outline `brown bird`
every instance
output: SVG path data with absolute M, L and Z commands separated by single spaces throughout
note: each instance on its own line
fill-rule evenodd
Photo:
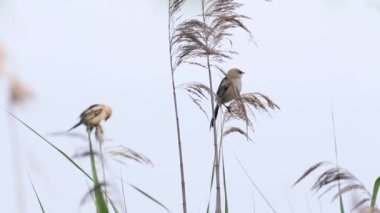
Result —
M 240 96 L 240 92 L 242 87 L 242 83 L 241 79 L 244 72 L 236 68 L 234 68 L 229 70 L 226 76 L 221 82 L 218 88 L 216 96 L 216 100 L 217 104 L 214 110 L 214 117 L 211 119 L 210 128 L 213 127 L 218 114 L 219 108 L 222 105 L 226 106 L 227 110 L 231 110 L 224 104 Z
M 99 125 L 102 120 L 106 121 L 110 118 L 112 114 L 112 110 L 109 106 L 101 104 L 94 104 L 81 113 L 79 117 L 80 121 L 67 131 L 70 131 L 75 128 L 82 124 L 86 126 L 87 127 L 87 131 L 91 132 L 94 127 Z

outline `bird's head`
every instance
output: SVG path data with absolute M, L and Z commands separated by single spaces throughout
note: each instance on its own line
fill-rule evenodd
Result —
M 231 69 L 230 69 L 227 74 L 227 77 L 231 79 L 240 78 L 241 78 L 244 73 L 244 72 L 239 69 L 235 68 Z
M 112 108 L 108 106 L 104 106 L 106 107 L 104 109 L 106 114 L 105 121 L 106 121 L 111 117 L 112 113 Z

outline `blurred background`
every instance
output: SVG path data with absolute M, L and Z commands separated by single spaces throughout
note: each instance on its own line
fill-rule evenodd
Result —
M 380 0 L 312 0 L 262 1 L 242 1 L 241 13 L 252 18 L 247 24 L 253 35 L 257 46 L 244 35 L 237 33 L 234 39 L 234 48 L 240 54 L 222 66 L 225 70 L 236 66 L 246 72 L 242 92 L 260 92 L 272 98 L 282 109 L 271 114 L 257 113 L 253 143 L 240 136 L 232 136 L 226 139 L 224 146 L 230 206 L 230 212 L 271 212 L 237 163 L 236 156 L 240 159 L 252 178 L 278 212 L 339 212 L 339 202 L 330 202 L 333 192 L 320 199 L 310 189 L 316 175 L 292 188 L 293 184 L 307 168 L 319 161 L 335 161 L 334 140 L 331 113 L 333 105 L 335 119 L 339 164 L 353 173 L 371 190 L 375 180 L 380 174 L 374 163 L 380 148 L 379 138 L 380 102 L 380 60 Z M 60 0 L 52 1 L 0 0 L 0 106 L 11 111 L 71 156 L 86 149 L 87 143 L 79 138 L 51 136 L 53 132 L 65 131 L 78 121 L 78 115 L 86 108 L 95 103 L 104 103 L 113 107 L 113 116 L 104 124 L 107 146 L 123 145 L 142 153 L 151 159 L 155 166 L 151 167 L 129 162 L 124 166 L 108 160 L 110 192 L 118 204 L 122 204 L 119 175 L 121 169 L 125 180 L 138 186 L 163 203 L 173 212 L 181 212 L 180 176 L 170 76 L 167 35 L 167 1 L 148 0 L 132 1 L 108 0 Z M 0 203 L 3 212 L 41 212 L 27 176 L 31 177 L 47 212 L 95 212 L 92 202 L 80 203 L 89 188 L 84 176 L 59 154 L 3 111 L 0 114 L 0 133 L 1 137 L 0 166 L 3 172 L 0 178 Z M 203 212 L 207 207 L 213 155 L 212 136 L 209 126 L 209 121 L 184 93 L 178 91 L 189 212 Z M 166 212 L 126 185 L 127 204 L 129 212 Z M 197 67 L 185 66 L 175 72 L 177 84 L 193 81 L 207 82 L 207 73 Z M 182 11 L 186 17 L 196 17 L 200 12 L 200 0 L 189 0 Z M 89 171 L 89 159 L 75 159 L 85 168 Z M 351 196 L 344 196 L 346 203 L 350 207 Z M 74 131 L 85 135 L 84 126 Z M 215 78 L 215 86 L 222 78 Z

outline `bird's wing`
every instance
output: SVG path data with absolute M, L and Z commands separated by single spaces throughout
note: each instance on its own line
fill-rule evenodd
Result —
M 87 121 L 87 119 L 90 120 L 99 115 L 103 110 L 103 108 L 95 108 L 97 109 L 92 109 L 87 113 L 83 116 L 86 118 Z
M 79 117 L 82 119 L 88 114 L 100 107 L 100 104 L 94 104 L 92 105 L 82 112 Z
M 221 82 L 217 91 L 217 96 L 219 97 L 225 93 L 227 91 L 231 84 L 229 80 L 225 77 Z

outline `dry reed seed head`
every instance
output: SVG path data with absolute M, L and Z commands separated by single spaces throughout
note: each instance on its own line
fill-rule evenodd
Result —
M 173 15 L 181 10 L 181 8 L 185 2 L 187 0 L 169 0 L 169 16 L 172 17 Z
M 201 83 L 197 82 L 189 82 L 191 83 L 186 83 L 178 86 L 180 88 L 185 91 L 185 92 L 195 105 L 197 105 L 199 109 L 203 112 L 206 117 L 208 118 L 208 115 L 206 111 L 203 107 L 201 103 L 204 101 L 209 99 L 209 96 L 211 96 L 211 92 L 212 92 L 209 88 L 209 87 Z
M 211 64 L 215 63 L 222 63 L 226 59 L 231 59 L 233 54 L 237 54 L 237 52 L 222 48 L 224 44 L 229 43 L 232 47 L 232 38 L 233 34 L 228 31 L 230 30 L 240 28 L 247 32 L 250 38 L 252 37 L 251 33 L 243 23 L 243 19 L 249 19 L 249 17 L 238 14 L 235 10 L 243 5 L 231 0 L 208 0 L 206 3 L 206 9 L 205 14 L 206 23 L 203 22 L 202 18 L 198 19 L 193 19 L 188 21 L 182 22 L 179 26 L 175 28 L 172 44 L 176 47 L 175 55 L 176 59 L 175 67 L 179 66 L 184 62 L 191 62 L 188 60 L 200 57 L 210 56 Z
M 10 100 L 12 104 L 19 104 L 24 102 L 31 98 L 33 95 L 31 91 L 27 85 L 19 79 L 17 78 L 15 78 L 11 80 L 10 87 Z
M 106 153 L 109 157 L 113 157 L 117 162 L 124 163 L 125 158 L 126 159 L 135 161 L 141 164 L 144 164 L 153 166 L 153 164 L 150 159 L 145 156 L 144 155 L 133 150 L 124 146 L 117 146 L 113 147 L 107 148 Z
M 227 122 L 231 120 L 241 120 L 245 122 L 250 127 L 252 131 L 254 131 L 253 127 L 253 123 L 252 119 L 254 119 L 255 119 L 255 115 L 253 111 L 253 109 L 259 110 L 270 113 L 269 112 L 270 109 L 275 110 L 273 109 L 279 108 L 273 101 L 266 96 L 263 95 L 259 93 L 248 93 L 244 94 L 242 94 L 239 98 L 232 100 L 229 106 L 230 106 L 230 112 L 226 111 L 225 114 L 225 122 Z M 248 109 L 250 116 L 247 114 L 247 110 L 245 109 Z M 244 107 L 247 105 L 249 107 Z M 250 115 L 252 118 L 251 120 Z
M 293 186 L 297 184 L 307 176 L 308 176 L 317 169 L 324 165 L 328 164 L 334 167 L 325 170 L 317 179 L 313 185 L 311 190 L 317 192 L 323 189 L 327 188 L 319 197 L 323 196 L 333 189 L 338 187 L 338 192 L 333 196 L 332 201 L 336 200 L 339 197 L 344 194 L 349 192 L 357 195 L 362 198 L 360 201 L 356 202 L 352 210 L 354 210 L 360 207 L 371 200 L 372 195 L 369 191 L 353 174 L 346 170 L 338 167 L 333 164 L 329 162 L 321 162 L 316 164 L 311 167 L 297 180 Z
M 253 141 L 246 132 L 241 129 L 237 127 L 232 127 L 228 128 L 228 129 L 224 131 L 222 136 L 225 137 L 232 133 L 237 133 L 242 135 L 247 138 L 248 138 L 248 140 L 253 142 Z

